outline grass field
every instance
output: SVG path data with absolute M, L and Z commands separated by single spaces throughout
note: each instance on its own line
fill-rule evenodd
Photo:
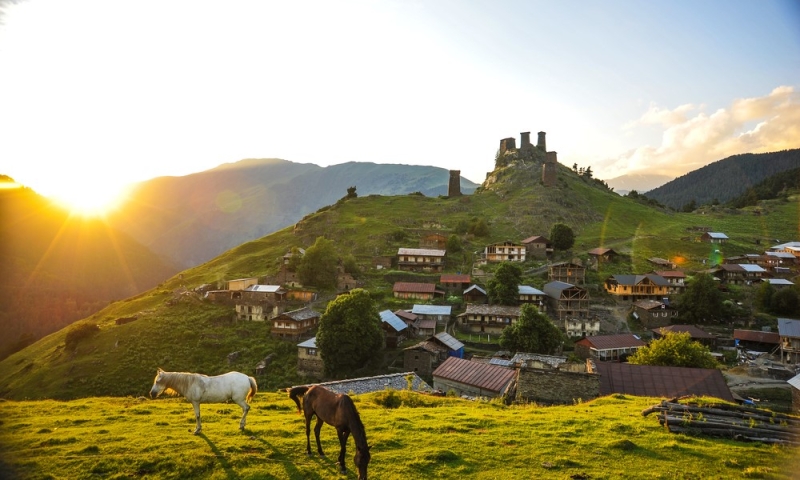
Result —
M 533 405 L 513 406 L 392 391 L 355 396 L 372 448 L 369 478 L 382 479 L 534 479 L 588 478 L 593 479 L 709 479 L 750 478 L 783 479 L 800 478 L 800 449 L 669 433 L 662 428 L 654 416 L 643 417 L 640 412 L 659 400 L 618 395 L 569 406 L 545 407 Z M 334 428 L 325 425 L 322 430 L 322 442 L 328 457 L 306 456 L 303 420 L 284 393 L 259 393 L 254 400 L 245 432 L 237 430 L 241 410 L 233 404 L 203 404 L 203 434 L 192 435 L 194 420 L 190 404 L 179 398 L 93 397 L 69 401 L 0 401 L 0 477 L 14 479 L 171 479 L 341 479 L 334 462 L 339 451 Z M 352 461 L 353 440 L 348 441 L 348 478 L 356 478 Z

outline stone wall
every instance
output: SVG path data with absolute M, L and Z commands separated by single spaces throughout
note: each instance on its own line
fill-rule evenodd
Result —
M 324 373 L 324 365 L 321 359 L 311 358 L 304 358 L 300 357 L 298 360 L 297 371 L 299 374 L 314 378 L 322 378 Z
M 599 375 L 594 373 L 577 372 L 549 369 L 519 368 L 517 378 L 517 388 L 516 401 L 521 402 L 527 401 L 545 404 L 571 404 L 579 400 L 589 400 L 600 396 L 600 387 Z
M 800 414 L 800 389 L 794 388 L 792 388 L 792 411 L 796 414 Z

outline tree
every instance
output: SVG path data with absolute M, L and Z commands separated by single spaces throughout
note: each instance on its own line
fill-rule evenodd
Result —
M 383 337 L 380 316 L 376 305 L 367 290 L 356 288 L 347 294 L 341 295 L 329 303 L 325 312 L 321 317 L 316 337 L 316 344 L 324 364 L 325 375 L 333 377 L 349 375 L 382 357 Z
M 772 303 L 772 298 L 775 292 L 775 289 L 770 282 L 762 282 L 756 290 L 755 295 L 755 304 L 758 309 L 765 312 L 771 311 Z
M 297 269 L 298 278 L 303 285 L 314 286 L 323 289 L 334 289 L 336 285 L 338 260 L 338 256 L 335 250 L 333 242 L 321 236 L 318 237 L 313 245 L 307 249 Z
M 478 218 L 473 221 L 469 228 L 468 233 L 475 235 L 477 237 L 484 237 L 489 235 L 490 231 L 488 226 L 482 218 Z
M 491 304 L 508 305 L 517 305 L 519 302 L 519 286 L 522 280 L 522 269 L 517 265 L 510 262 L 501 262 L 493 276 L 487 283 L 487 295 Z
M 554 354 L 563 343 L 563 336 L 559 329 L 553 324 L 547 316 L 542 313 L 532 304 L 526 304 L 522 306 L 520 317 L 516 323 L 505 328 L 500 336 L 500 346 L 505 349 L 516 352 L 522 352 L 546 354 Z
M 457 253 L 462 251 L 463 249 L 462 243 L 460 238 L 458 235 L 452 234 L 448 239 L 446 243 L 446 247 L 447 253 Z
M 593 175 L 593 173 L 590 166 L 587 166 L 585 170 L 584 171 L 583 175 L 591 179 Z
M 682 207 L 682 211 L 687 213 L 691 213 L 692 212 L 696 209 L 697 205 L 696 199 L 692 199 Z
M 645 347 L 641 348 L 628 358 L 628 362 L 632 364 L 645 365 L 702 368 L 716 368 L 717 362 L 706 346 L 692 340 L 689 332 L 673 332 L 665 331 L 664 336 L 652 342 Z
M 772 296 L 771 307 L 772 312 L 781 315 L 792 315 L 797 313 L 800 302 L 800 296 L 795 288 L 781 288 L 776 290 Z
M 557 250 L 569 250 L 574 244 L 575 239 L 573 230 L 568 226 L 562 223 L 557 223 L 552 226 L 550 233 L 550 239 L 553 245 L 553 248 Z
M 295 246 L 291 248 L 290 253 L 287 264 L 287 270 L 293 272 L 297 272 L 298 269 L 302 260 L 303 255 L 299 248 Z
M 687 286 L 683 294 L 678 297 L 677 302 L 681 319 L 689 323 L 696 323 L 718 319 L 723 307 L 723 301 L 722 294 L 717 287 L 716 280 L 710 274 L 704 273 L 700 273 L 687 282 Z

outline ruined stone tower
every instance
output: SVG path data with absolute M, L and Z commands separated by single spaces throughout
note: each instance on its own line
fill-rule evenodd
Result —
M 507 152 L 507 151 L 511 151 L 516 150 L 516 145 L 515 138 L 509 137 L 510 138 L 505 138 L 500 141 L 500 153 L 501 155 Z
M 537 147 L 541 150 L 546 152 L 546 143 L 545 139 L 546 133 L 544 132 L 538 132 L 538 136 Z
M 460 185 L 460 170 L 450 170 L 449 173 L 448 196 L 452 197 L 455 196 L 461 196 Z
M 547 187 L 551 187 L 556 185 L 557 177 L 557 153 L 554 151 L 550 152 L 546 152 L 545 162 L 542 167 L 542 182 Z M 543 142 L 544 134 L 542 131 L 539 138 L 540 142 Z
M 530 139 L 530 132 L 521 132 L 521 142 L 520 149 L 524 149 L 531 146 Z

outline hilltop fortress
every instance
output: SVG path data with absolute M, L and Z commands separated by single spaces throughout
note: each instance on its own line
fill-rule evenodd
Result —
M 534 146 L 530 140 L 530 132 L 521 132 L 520 145 L 517 149 L 516 142 L 515 138 L 511 137 L 501 139 L 499 149 L 496 156 L 495 163 L 495 169 L 500 169 L 508 166 L 515 161 L 530 162 L 542 163 L 542 183 L 546 186 L 555 186 L 557 177 L 557 153 L 554 151 L 546 151 L 546 132 L 538 132 L 537 144 Z

